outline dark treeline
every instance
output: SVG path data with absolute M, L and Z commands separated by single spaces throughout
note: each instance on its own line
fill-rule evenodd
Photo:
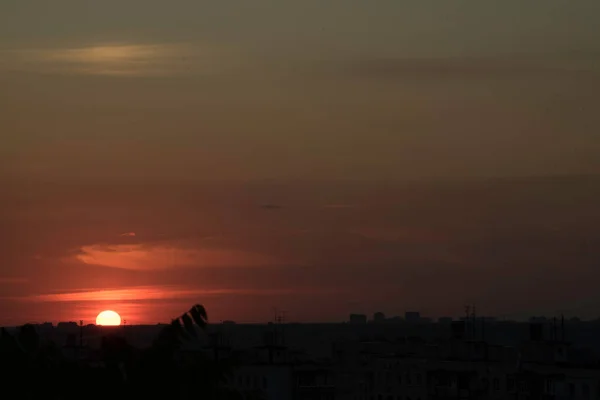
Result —
M 233 358 L 217 359 L 202 351 L 183 352 L 178 351 L 184 346 L 198 340 L 206 331 L 208 320 L 205 308 L 196 304 L 188 311 L 175 319 L 161 331 L 151 347 L 144 349 L 133 348 L 123 337 L 114 334 L 103 337 L 98 355 L 93 360 L 71 359 L 65 356 L 61 348 L 53 342 L 42 342 L 33 324 L 21 326 L 15 334 L 11 334 L 3 328 L 0 340 L 0 351 L 4 367 L 2 371 L 3 390 L 16 394 L 23 399 L 104 399 L 114 397 L 148 398 L 160 397 L 172 399 L 217 399 L 226 400 L 243 399 L 242 395 L 225 387 L 224 383 L 235 366 Z

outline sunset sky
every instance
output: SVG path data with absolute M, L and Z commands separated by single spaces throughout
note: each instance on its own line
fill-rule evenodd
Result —
M 112 308 L 131 324 L 165 321 L 198 302 L 207 306 L 211 320 L 267 321 L 277 307 L 295 321 L 343 320 L 351 312 L 399 314 L 414 309 L 431 316 L 460 315 L 465 302 L 474 302 L 483 313 L 514 317 L 563 312 L 588 317 L 600 317 L 600 269 L 600 2 L 596 0 L 436 1 L 432 0 L 174 1 L 144 0 L 2 0 L 0 10 L 0 324 L 84 319 L 92 323 L 99 311 Z

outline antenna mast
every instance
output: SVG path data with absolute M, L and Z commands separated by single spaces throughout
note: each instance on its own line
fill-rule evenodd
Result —
M 472 335 L 474 341 L 476 338 L 476 309 L 475 305 L 472 305 Z

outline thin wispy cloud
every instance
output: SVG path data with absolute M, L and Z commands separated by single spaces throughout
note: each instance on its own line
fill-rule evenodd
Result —
M 277 261 L 270 256 L 231 249 L 189 249 L 163 245 L 121 244 L 110 245 L 100 244 L 81 246 L 74 258 L 86 264 L 109 267 L 140 271 L 159 270 L 181 267 L 215 267 L 268 266 L 277 265 Z
M 124 237 L 136 237 L 136 233 L 134 232 L 125 232 L 127 233 L 123 233 L 119 236 Z
M 251 295 L 255 296 L 286 295 L 305 292 L 297 289 L 274 289 L 270 290 L 260 289 L 231 289 L 227 288 L 209 289 L 192 289 L 175 286 L 146 286 L 129 289 L 85 290 L 71 292 L 47 294 L 42 294 L 24 297 L 18 299 L 22 301 L 41 302 L 76 302 L 99 301 L 139 301 L 162 300 L 175 300 L 192 299 L 200 297 L 230 295 Z
M 23 49 L 16 51 L 5 51 L 3 55 L 5 67 L 15 70 L 33 71 L 47 73 L 55 73 L 135 77 L 170 76 L 209 73 L 216 73 L 226 70 L 240 62 L 229 49 L 215 46 L 179 44 L 128 44 L 92 44 L 85 46 L 71 48 L 67 47 L 35 49 Z
M 354 204 L 345 204 L 339 203 L 341 204 L 328 204 L 324 206 L 324 208 L 329 209 L 355 209 L 359 207 L 358 205 Z

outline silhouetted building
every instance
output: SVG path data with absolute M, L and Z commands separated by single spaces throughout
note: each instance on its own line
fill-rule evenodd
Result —
M 363 324 L 367 323 L 367 316 L 363 314 L 351 314 L 349 318 L 350 323 L 357 324 Z
M 406 322 L 415 323 L 415 322 L 419 322 L 421 319 L 420 313 L 418 312 L 406 312 L 405 314 L 405 318 Z
M 367 323 L 366 315 L 354 314 L 351 318 L 356 324 L 238 324 L 230 326 L 212 325 L 197 339 L 185 340 L 175 352 L 173 366 L 181 369 L 194 368 L 195 360 L 225 362 L 234 361 L 230 373 L 221 381 L 224 388 L 229 389 L 247 399 L 286 400 L 338 399 L 347 400 L 504 399 L 584 400 L 600 399 L 600 340 L 600 322 L 585 321 L 567 326 L 573 344 L 564 342 L 565 323 L 553 319 L 551 323 L 528 323 L 502 322 L 486 325 L 481 317 L 461 320 L 440 319 L 446 323 L 424 324 L 418 313 L 407 313 L 410 321 L 419 320 L 418 324 L 389 324 L 390 319 L 374 315 L 374 320 L 385 320 L 386 324 Z M 8 366 L 20 365 L 29 369 L 27 351 L 52 340 L 57 344 L 53 357 L 69 368 L 66 380 L 68 386 L 73 380 L 71 374 L 96 374 L 100 382 L 110 382 L 111 363 L 125 357 L 144 355 L 144 349 L 164 326 L 127 326 L 132 338 L 136 338 L 134 354 L 127 341 L 118 336 L 124 329 L 91 326 L 71 331 L 76 325 L 67 323 L 43 335 L 39 325 L 35 327 L 42 340 L 38 342 L 25 335 L 36 332 L 29 328 L 9 328 L 0 332 L 0 355 Z M 129 376 L 144 376 L 143 364 L 133 362 L 122 364 Z M 121 375 L 116 373 L 114 385 L 122 385 Z M 144 378 L 135 389 L 143 388 L 147 382 Z M 85 334 L 85 346 L 81 346 L 81 333 Z M 581 341 L 596 348 L 580 347 Z M 473 332 L 473 326 L 478 327 L 477 336 Z
M 373 316 L 373 322 L 378 323 L 382 323 L 386 321 L 385 314 L 382 312 L 375 312 Z
M 63 330 L 68 331 L 66 330 L 71 330 L 75 329 L 76 331 L 79 327 L 79 324 L 75 323 L 77 322 L 59 322 L 57 326 L 58 331 L 59 330 Z
M 315 364 L 301 365 L 294 368 L 294 375 L 296 386 L 294 389 L 295 399 L 300 400 L 310 400 L 314 399 L 329 400 L 334 400 L 336 394 L 335 377 L 334 372 L 329 365 L 321 365 L 314 363 Z

